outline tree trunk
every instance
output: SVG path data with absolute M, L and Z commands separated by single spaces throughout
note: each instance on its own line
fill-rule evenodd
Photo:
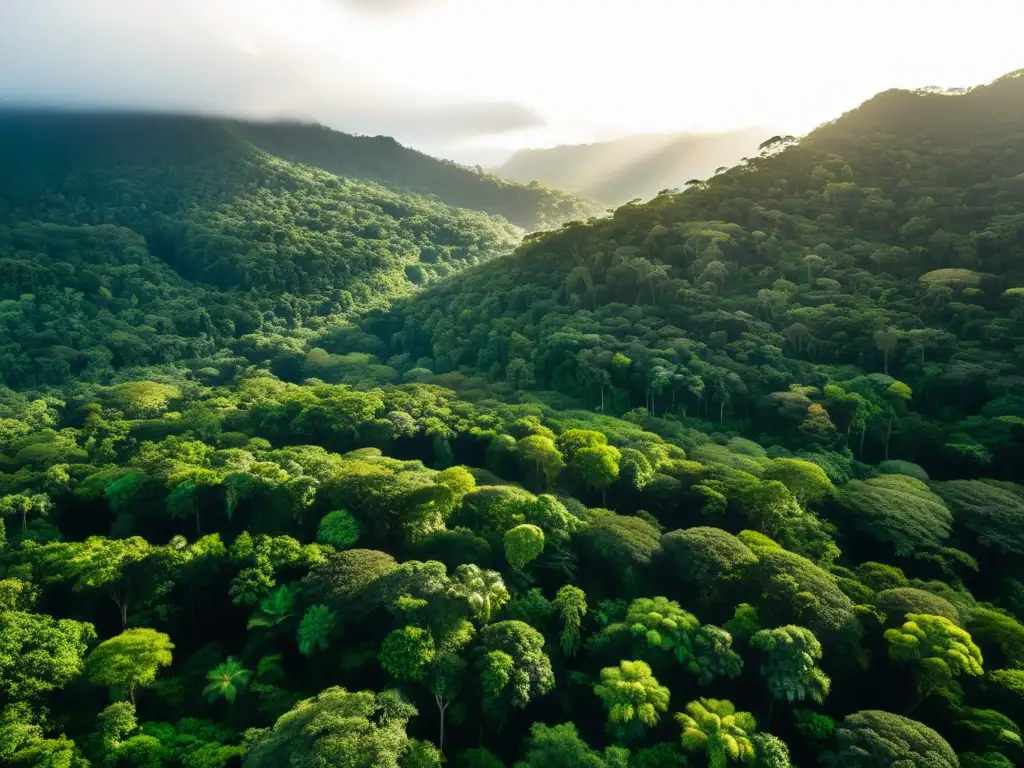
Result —
M 883 349 L 884 365 L 884 373 L 888 376 L 888 351 Z
M 724 408 L 725 402 L 723 399 L 720 403 L 720 424 L 724 424 Z
M 889 460 L 889 443 L 891 438 L 893 417 L 891 415 L 888 424 L 886 440 L 885 445 L 885 455 L 884 453 L 885 460 Z
M 449 704 L 447 702 L 443 702 L 441 694 L 435 694 L 435 700 L 439 710 L 440 721 L 439 732 L 439 751 L 441 754 L 443 761 L 444 759 L 445 720 L 446 710 Z

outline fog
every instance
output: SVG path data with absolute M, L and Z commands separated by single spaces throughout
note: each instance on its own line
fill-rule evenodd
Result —
M 172 3 L 131 0 L 35 0 L 4 3 L 0 28 L 0 100 L 6 104 L 147 109 L 260 118 L 284 117 L 315 120 L 350 132 L 393 135 L 413 144 L 437 145 L 542 126 L 544 121 L 536 111 L 520 103 L 438 96 L 379 74 L 364 54 L 349 53 L 346 41 L 359 33 L 363 20 L 414 14 L 442 4 L 445 0 L 291 0 L 287 4 L 268 0 L 176 0 Z
M 804 0 L 722 0 L 716 4 L 691 0 L 233 0 L 0 0 L 0 101 L 71 106 L 143 108 L 245 116 L 312 119 L 349 132 L 392 135 L 407 144 L 450 156 L 495 156 L 498 151 L 609 139 L 636 133 L 719 132 L 773 124 L 798 135 L 890 87 L 959 86 L 983 83 L 1021 65 L 1018 41 L 1020 0 L 975 0 L 966 11 L 960 0 L 932 0 L 928 3 L 861 0 L 854 14 L 849 4 Z

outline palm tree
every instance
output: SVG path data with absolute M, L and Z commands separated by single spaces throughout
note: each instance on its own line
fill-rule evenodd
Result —
M 237 696 L 248 684 L 252 673 L 233 657 L 228 657 L 226 661 L 218 665 L 207 673 L 208 683 L 203 692 L 212 704 L 219 698 L 224 698 L 229 704 L 234 703 Z
M 686 707 L 686 714 L 676 713 L 676 720 L 683 726 L 682 745 L 686 750 L 707 752 L 710 768 L 724 768 L 729 760 L 744 761 L 752 759 L 755 755 L 755 748 L 751 738 L 756 728 L 756 721 L 749 712 L 736 712 L 734 706 L 729 700 L 702 699 L 691 701 Z
M 251 629 L 261 627 L 273 627 L 293 616 L 296 599 L 294 594 L 287 585 L 281 585 L 262 601 L 258 609 L 249 620 L 247 627 Z
M 456 594 L 468 601 L 474 616 L 483 624 L 487 624 L 491 618 L 509 599 L 509 593 L 500 574 L 495 571 L 481 569 L 473 564 L 463 564 L 456 569 L 453 589 Z

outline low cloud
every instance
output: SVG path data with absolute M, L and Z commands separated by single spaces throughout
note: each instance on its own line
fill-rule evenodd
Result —
M 362 13 L 384 15 L 397 15 L 418 12 L 443 4 L 446 0 L 333 0 L 343 6 Z
M 0 36 L 0 103 L 32 105 L 148 109 L 259 118 L 296 118 L 321 122 L 351 132 L 392 135 L 404 141 L 442 145 L 483 135 L 531 128 L 545 123 L 539 114 L 520 104 L 431 97 L 375 75 L 371 62 L 345 53 L 353 24 L 337 4 L 396 13 L 439 0 L 292 0 L 287 6 L 274 0 L 179 0 L 169 3 L 128 0 L 34 0 L 5 7 Z M 313 46 L 304 35 L 312 27 L 338 28 L 337 44 Z

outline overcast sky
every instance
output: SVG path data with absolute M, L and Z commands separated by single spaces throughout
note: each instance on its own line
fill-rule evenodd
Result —
M 888 87 L 977 85 L 1024 65 L 1018 38 L 1024 15 L 1021 0 L 721 0 L 205 0 L 0 0 L 0 101 L 90 106 L 149 107 L 263 117 L 286 116 L 314 119 L 345 131 L 394 135 L 402 141 L 437 153 L 466 157 L 486 147 L 544 146 L 638 132 L 726 129 L 758 125 L 802 133 Z

